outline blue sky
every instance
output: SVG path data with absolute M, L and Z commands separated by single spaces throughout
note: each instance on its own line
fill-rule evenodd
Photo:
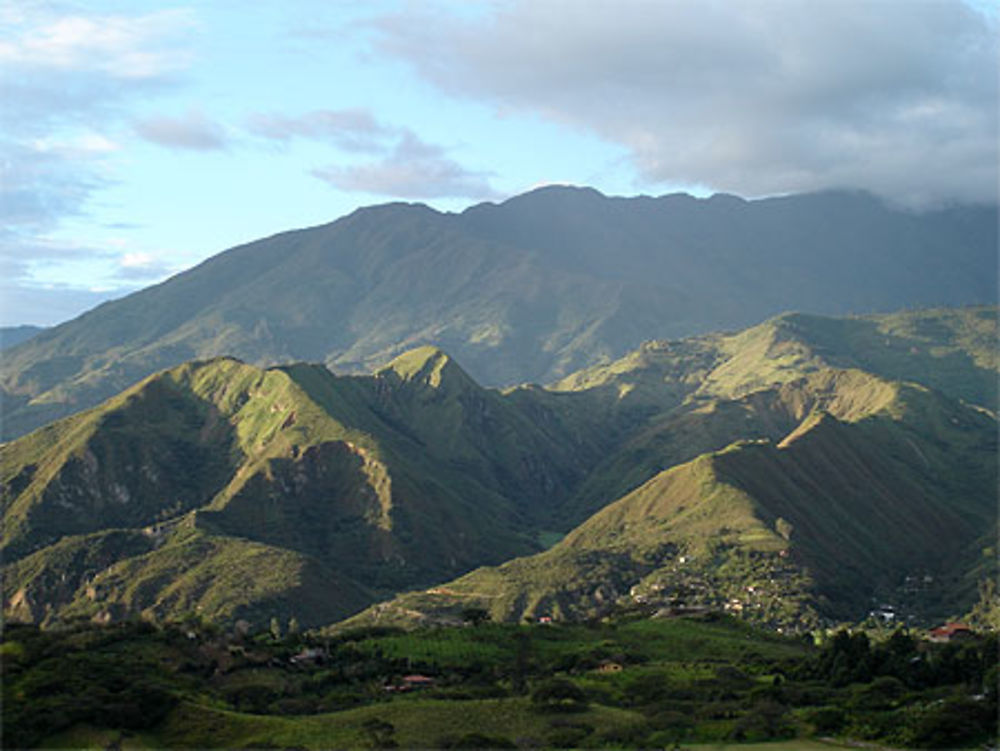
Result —
M 231 246 L 284 230 L 331 221 L 360 206 L 394 200 L 419 201 L 452 212 L 486 199 L 495 201 L 547 183 L 588 184 L 610 194 L 726 191 L 750 197 L 829 188 L 862 188 L 917 209 L 953 202 L 997 200 L 997 6 L 994 2 L 858 0 L 718 0 L 511 0 L 507 2 L 274 1 L 244 2 L 44 2 L 0 0 L 0 325 L 58 323 L 104 300 L 161 280 Z

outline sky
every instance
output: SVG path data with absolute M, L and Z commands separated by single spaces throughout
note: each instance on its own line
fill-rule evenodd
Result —
M 506 198 L 548 183 L 590 185 L 609 195 L 724 192 L 753 197 L 839 188 L 866 190 L 915 211 L 963 202 L 996 202 L 998 187 L 998 81 L 1000 0 L 511 0 L 503 2 L 365 0 L 44 1 L 0 0 L 0 325 L 55 325 L 107 300 L 158 282 L 232 246 L 290 229 L 327 223 L 362 206 L 393 201 L 420 201 L 445 212 Z

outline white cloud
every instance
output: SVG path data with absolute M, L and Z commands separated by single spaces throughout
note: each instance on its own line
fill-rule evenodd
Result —
M 168 148 L 202 151 L 223 149 L 227 147 L 228 137 L 224 128 L 217 123 L 209 119 L 201 111 L 192 110 L 179 117 L 160 116 L 145 118 L 134 123 L 135 132 L 144 139 Z
M 254 113 L 248 120 L 248 130 L 255 135 L 277 141 L 287 141 L 298 138 L 326 141 L 343 150 L 361 152 L 381 151 L 385 148 L 386 140 L 399 136 L 400 130 L 379 122 L 369 110 L 358 108 L 335 110 L 317 110 L 297 116 L 286 116 L 274 113 Z
M 114 182 L 109 159 L 122 147 L 113 137 L 132 104 L 178 86 L 183 69 L 191 62 L 189 34 L 196 29 L 195 17 L 186 10 L 170 10 L 136 15 L 64 13 L 56 3 L 26 2 L 0 4 L 0 100 L 3 112 L 3 134 L 0 139 L 0 264 L 3 274 L 0 295 L 2 307 L 23 322 L 54 323 L 99 298 L 68 283 L 42 286 L 38 280 L 52 270 L 113 264 L 115 254 L 106 249 L 71 245 L 52 241 L 65 218 L 85 216 L 92 196 Z M 138 272 L 126 269 L 123 279 Z
M 421 4 L 374 21 L 379 51 L 407 60 L 422 77 L 454 96 L 491 102 L 500 111 L 527 113 L 595 133 L 628 148 L 638 173 L 649 183 L 700 184 L 747 195 L 846 187 L 868 189 L 891 198 L 917 204 L 953 200 L 996 200 L 998 151 L 997 94 L 998 22 L 955 0 L 923 0 L 919 3 L 749 0 L 739 3 L 627 0 L 515 0 L 493 6 L 490 12 L 461 17 Z
M 255 135 L 279 142 L 286 142 L 298 138 L 324 142 L 344 152 L 381 155 L 376 159 L 365 163 L 329 166 L 312 170 L 314 176 L 341 190 L 408 199 L 425 199 L 451 197 L 482 199 L 499 197 L 489 183 L 489 174 L 467 169 L 450 157 L 442 146 L 425 142 L 409 128 L 395 126 L 382 122 L 367 109 L 352 108 L 336 110 L 317 110 L 293 117 L 272 113 L 257 113 L 248 118 L 248 130 Z
M 30 144 L 13 141 L 0 141 L 0 224 L 11 229 L 16 228 L 29 232 L 43 232 L 54 228 L 62 218 L 80 214 L 92 192 L 108 185 L 108 180 L 102 176 L 95 162 L 102 152 L 53 141 L 40 140 Z
M 145 252 L 126 252 L 118 258 L 118 267 L 115 274 L 115 279 L 121 282 L 133 283 L 138 282 L 148 283 L 160 280 L 178 271 L 178 266 L 163 260 L 153 253 Z
M 449 197 L 462 197 L 480 200 L 500 197 L 490 184 L 487 173 L 471 171 L 447 156 L 443 148 L 422 141 L 412 133 L 406 131 L 393 150 L 380 160 L 359 165 L 335 166 L 314 170 L 313 175 L 342 190 L 411 199 L 427 199 Z
M 24 14 L 14 19 L 6 19 L 5 31 L 13 30 L 20 33 L 0 41 L 0 63 L 22 69 L 95 71 L 115 79 L 145 79 L 158 77 L 184 68 L 190 60 L 183 50 L 159 48 L 163 37 L 190 30 L 194 24 L 190 13 L 179 10 L 165 10 L 139 16 L 108 15 L 98 16 L 75 15 L 49 18 L 31 18 Z

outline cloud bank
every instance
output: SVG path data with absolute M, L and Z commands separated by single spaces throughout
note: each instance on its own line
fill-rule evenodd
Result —
M 501 112 L 529 114 L 585 130 L 625 147 L 645 183 L 697 184 L 750 196 L 841 187 L 866 189 L 898 201 L 918 206 L 951 201 L 996 201 L 998 152 L 997 95 L 998 23 L 956 0 L 923 0 L 914 3 L 747 0 L 737 3 L 678 0 L 670 2 L 591 0 L 584 5 L 566 0 L 513 0 L 485 13 L 454 15 L 420 4 L 374 21 L 378 50 L 406 61 L 426 80 L 452 96 L 489 102 Z

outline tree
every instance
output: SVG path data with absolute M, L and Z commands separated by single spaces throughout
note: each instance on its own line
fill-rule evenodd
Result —
M 586 711 L 588 704 L 585 693 L 578 686 L 568 679 L 560 678 L 553 678 L 544 682 L 533 692 L 531 697 L 533 705 L 538 711 L 547 712 L 575 712 Z
M 368 737 L 371 748 L 378 749 L 397 748 L 398 744 L 394 738 L 395 728 L 393 724 L 377 717 L 366 720 L 362 725 L 362 727 Z
M 490 614 L 486 609 L 479 607 L 466 607 L 462 612 L 462 618 L 466 623 L 470 623 L 474 626 L 478 626 L 490 620 Z

